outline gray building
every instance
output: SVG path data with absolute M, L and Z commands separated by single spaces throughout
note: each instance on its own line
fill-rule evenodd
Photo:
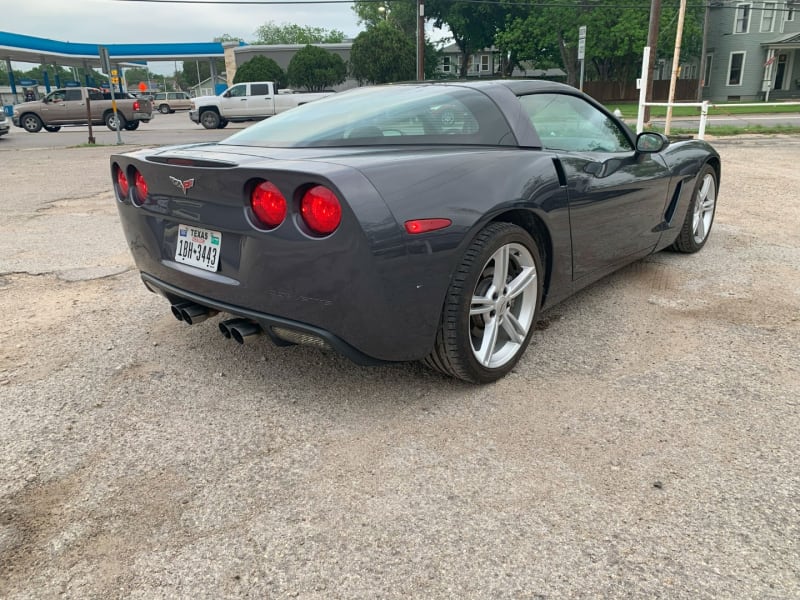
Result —
M 728 0 L 712 0 L 708 10 L 707 48 L 703 76 L 703 98 L 716 102 L 737 101 L 777 100 L 800 97 L 800 2 L 782 0 L 761 2 Z
M 285 72 L 297 51 L 305 47 L 305 45 L 238 45 L 227 43 L 222 45 L 225 49 L 227 77 L 230 86 L 233 82 L 233 78 L 238 67 L 256 56 L 263 56 L 273 59 Z M 348 64 L 353 41 L 347 41 L 340 43 L 319 43 L 313 45 L 340 56 Z M 358 81 L 349 77 L 341 84 L 334 86 L 333 90 L 340 91 L 358 86 Z

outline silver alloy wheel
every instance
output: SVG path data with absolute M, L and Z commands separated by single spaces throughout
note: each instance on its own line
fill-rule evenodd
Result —
M 525 341 L 533 320 L 538 300 L 538 276 L 533 256 L 525 246 L 519 243 L 510 243 L 500 247 L 485 264 L 473 293 L 470 308 L 470 336 L 473 354 L 477 361 L 485 368 L 498 368 L 513 360 Z
M 112 113 L 109 116 L 106 123 L 108 128 L 112 130 L 116 130 L 117 128 L 117 123 L 118 117 Z
M 699 188 L 695 199 L 692 230 L 695 243 L 700 244 L 704 241 L 708 234 L 713 220 L 716 198 L 716 184 L 714 176 L 710 173 L 706 173 Z

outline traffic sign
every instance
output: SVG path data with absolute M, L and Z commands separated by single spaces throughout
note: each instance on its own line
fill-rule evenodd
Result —
M 111 65 L 108 50 L 105 46 L 98 46 L 98 52 L 100 59 L 101 70 L 104 74 L 108 75 L 111 71 Z
M 585 56 L 585 45 L 587 26 L 580 26 L 579 29 L 578 52 L 577 60 L 584 60 Z

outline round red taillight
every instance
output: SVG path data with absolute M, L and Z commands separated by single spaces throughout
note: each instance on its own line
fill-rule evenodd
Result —
M 122 168 L 117 165 L 115 168 L 115 177 L 120 195 L 122 199 L 127 199 L 129 192 L 129 183 L 126 175 Z
M 142 174 L 137 170 L 134 173 L 134 183 L 136 191 L 136 199 L 138 204 L 144 204 L 148 196 L 148 187 L 146 182 Z
M 315 233 L 325 235 L 329 234 L 336 230 L 341 222 L 341 205 L 336 195 L 329 189 L 323 186 L 314 186 L 305 193 L 301 201 L 301 214 L 307 226 Z
M 251 194 L 250 203 L 254 214 L 260 223 L 269 228 L 274 228 L 282 223 L 287 213 L 287 203 L 285 198 L 277 187 L 272 182 L 264 181 L 257 185 L 253 190 Z

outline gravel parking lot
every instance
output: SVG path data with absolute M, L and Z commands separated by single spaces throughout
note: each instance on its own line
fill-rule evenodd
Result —
M 0 598 L 761 598 L 800 598 L 800 169 L 800 137 L 736 138 L 718 143 L 724 169 L 716 223 L 707 247 L 694 257 L 662 252 L 612 275 L 546 313 L 532 344 L 514 373 L 496 384 L 480 387 L 450 381 L 413 363 L 362 369 L 337 356 L 306 348 L 277 349 L 263 339 L 241 347 L 219 335 L 216 318 L 191 328 L 174 320 L 164 300 L 146 291 L 133 268 L 117 218 L 106 158 L 118 147 L 36 149 L 13 144 L 19 130 L 0 143 L 0 392 Z

